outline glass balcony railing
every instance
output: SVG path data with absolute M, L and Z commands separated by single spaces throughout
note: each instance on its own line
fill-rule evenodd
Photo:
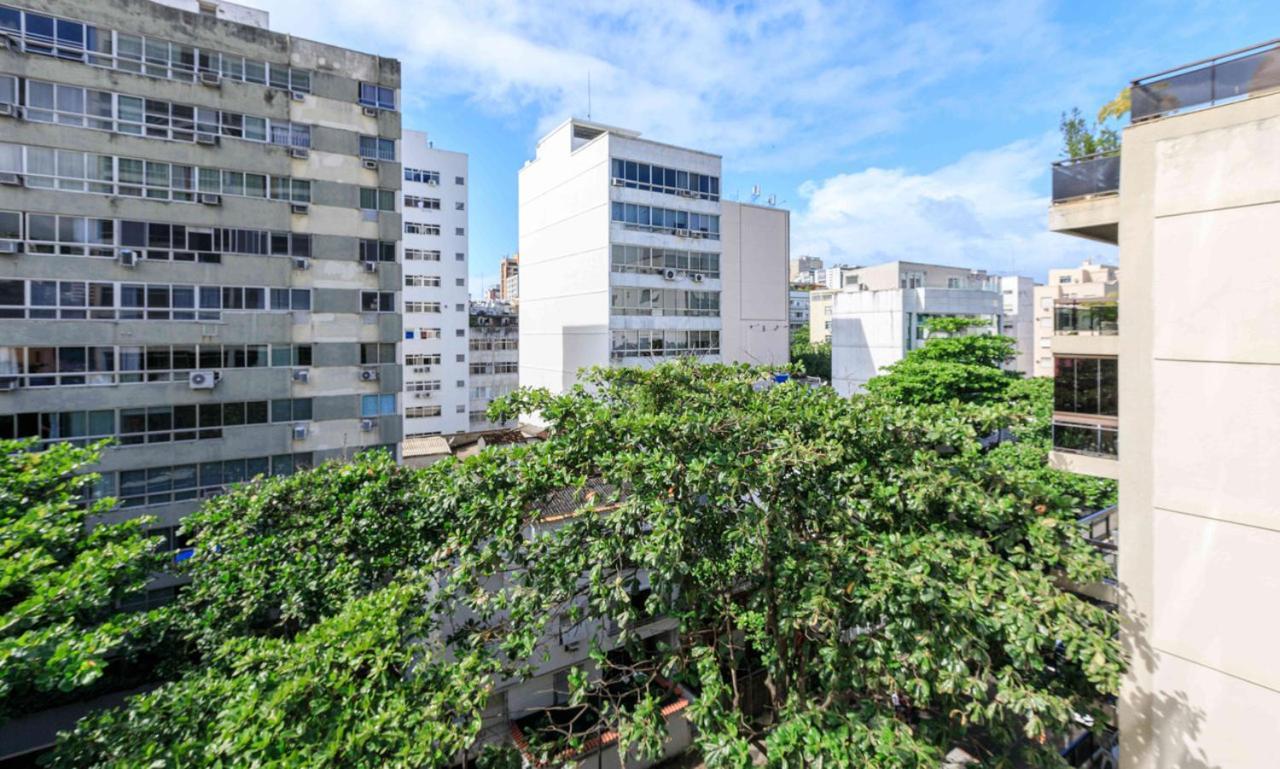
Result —
M 1115 426 L 1068 422 L 1055 420 L 1053 424 L 1053 450 L 1114 459 L 1118 454 L 1118 430 Z
M 1054 309 L 1054 331 L 1056 335 L 1079 336 L 1110 336 L 1119 334 L 1118 321 L 1118 303 L 1114 298 L 1100 299 L 1090 300 L 1069 300 L 1056 302 Z
M 1120 155 L 1118 150 L 1079 158 L 1066 159 L 1054 163 L 1052 167 L 1052 202 L 1057 203 L 1092 196 L 1119 192 L 1120 168 Z
M 1131 119 L 1135 122 L 1193 108 L 1218 104 L 1280 87 L 1280 39 L 1195 62 L 1136 80 L 1131 85 Z
M 1114 580 L 1118 563 L 1118 507 L 1114 505 L 1081 517 L 1077 520 L 1084 532 L 1085 538 L 1100 551 L 1104 559 L 1110 567 Z

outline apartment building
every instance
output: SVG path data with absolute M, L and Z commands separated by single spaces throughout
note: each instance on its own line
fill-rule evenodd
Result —
M 425 132 L 404 131 L 403 147 L 403 294 L 404 434 L 408 439 L 468 432 L 468 399 L 468 158 L 467 154 L 435 148 Z
M 774 366 L 787 362 L 789 211 L 720 200 L 721 159 L 716 155 L 642 139 L 637 132 L 571 118 L 539 140 L 535 156 L 519 172 L 520 303 L 520 384 L 561 392 L 576 381 L 578 370 L 585 366 L 644 365 L 680 356 L 695 356 L 707 361 L 743 361 Z
M 1049 270 L 1047 284 L 1034 288 L 1034 354 L 1033 375 L 1050 377 L 1054 375 L 1052 341 L 1058 329 L 1065 334 L 1115 335 L 1118 330 L 1117 302 L 1118 288 L 1118 267 L 1098 264 L 1086 259 L 1079 267 Z
M 970 316 L 988 321 L 984 332 L 1008 335 L 1018 343 L 1018 356 L 1007 365 L 1012 370 L 1029 369 L 1032 319 L 1032 282 L 1030 278 L 993 276 L 981 270 L 897 261 L 859 268 L 843 268 L 844 289 L 814 290 L 810 295 L 810 340 L 816 343 L 830 341 L 832 345 L 833 388 L 845 395 L 861 392 L 869 379 L 925 342 L 928 318 L 951 315 Z
M 505 302 L 476 302 L 470 304 L 468 337 L 470 390 L 468 406 L 469 416 L 468 432 L 481 432 L 513 428 L 517 425 L 512 421 L 497 423 L 490 420 L 486 412 L 492 401 L 514 391 L 519 385 L 519 316 L 515 305 Z
M 0 5 L 0 318 L 0 437 L 82 442 L 115 439 L 102 458 L 100 493 L 120 499 L 119 516 L 152 515 L 166 534 L 206 496 L 258 474 L 285 474 L 371 446 L 395 447 L 400 439 L 398 363 L 400 268 L 395 254 L 402 224 L 395 203 L 400 180 L 399 62 L 270 31 L 266 12 L 205 0 L 186 9 L 139 0 L 102 3 L 44 0 Z M 372 242 L 377 262 L 362 261 Z
M 822 259 L 815 257 L 802 255 L 789 262 L 789 278 L 791 283 L 811 285 L 820 283 L 818 274 L 823 271 L 824 264 Z
M 791 333 L 807 333 L 809 325 L 810 311 L 810 290 L 806 288 L 797 288 L 794 284 L 789 291 L 789 327 Z
M 499 297 L 502 301 L 516 303 L 519 298 L 519 254 L 513 254 L 502 259 L 499 265 Z
M 1276 663 L 1280 594 L 1280 495 L 1275 468 L 1280 465 L 1280 344 L 1280 315 L 1275 311 L 1280 272 L 1274 249 L 1280 232 L 1280 48 L 1271 42 L 1133 81 L 1131 118 L 1118 153 L 1055 163 L 1051 230 L 1118 245 L 1124 277 L 1117 290 L 1123 317 L 1116 334 L 1056 334 L 1051 341 L 1055 364 L 1055 421 L 1065 429 L 1055 435 L 1055 460 L 1067 469 L 1119 479 L 1118 600 L 1130 666 L 1118 703 L 1122 767 L 1274 767 L 1276 726 L 1280 719 L 1280 666 Z

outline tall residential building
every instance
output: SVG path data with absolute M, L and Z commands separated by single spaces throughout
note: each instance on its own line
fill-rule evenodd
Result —
M 1079 267 L 1049 270 L 1047 285 L 1035 287 L 1034 296 L 1035 327 L 1033 376 L 1054 376 L 1052 343 L 1055 333 L 1055 318 L 1059 313 L 1063 316 L 1056 322 L 1064 334 L 1114 335 L 1117 330 L 1116 313 L 1118 289 L 1118 268 L 1110 265 L 1098 265 L 1087 259 Z
M 404 432 L 407 439 L 461 433 L 469 431 L 467 341 L 468 319 L 468 155 L 435 148 L 425 132 L 405 131 L 403 143 L 403 296 Z
M 1007 335 L 1017 343 L 1017 357 L 1006 365 L 1011 370 L 1029 370 L 1032 317 L 1032 282 L 1030 278 L 993 276 L 982 270 L 897 261 L 858 268 L 841 268 L 844 290 L 816 290 L 810 293 L 810 340 L 816 343 L 830 341 L 832 345 L 833 387 L 845 394 L 860 392 L 871 377 L 924 343 L 928 318 L 949 315 L 966 315 L 990 321 L 986 331 Z
M 1257 769 L 1276 766 L 1275 734 L 1280 718 L 1280 667 L 1275 653 L 1280 624 L 1280 468 L 1280 314 L 1275 310 L 1280 268 L 1274 253 L 1280 230 L 1280 48 L 1273 42 L 1133 81 L 1131 117 L 1119 152 L 1055 164 L 1050 229 L 1117 245 L 1124 276 L 1117 293 L 1123 316 L 1116 334 L 1055 334 L 1055 458 L 1065 468 L 1119 479 L 1118 599 L 1129 666 L 1118 703 L 1121 766 Z
M 515 390 L 519 385 L 519 315 L 514 305 L 506 302 L 478 302 L 470 304 L 469 321 L 469 423 L 468 432 L 481 432 L 516 427 L 514 422 L 496 423 L 489 420 L 486 411 L 492 401 Z
M 502 259 L 499 266 L 499 297 L 502 301 L 511 302 L 518 302 L 519 296 L 519 254 L 513 254 Z
M 822 259 L 815 257 L 802 255 L 789 262 L 789 281 L 794 284 L 819 284 L 818 273 L 823 271 L 824 264 Z
M 0 318 L 0 437 L 36 437 L 45 441 L 115 439 L 100 461 L 101 492 L 121 499 L 121 517 L 144 511 L 168 531 L 205 496 L 258 474 L 283 474 L 366 447 L 397 445 L 400 440 L 398 343 L 401 336 L 398 191 L 400 184 L 399 62 L 269 31 L 267 13 L 211 0 L 190 3 L 190 11 L 143 0 L 21 0 L 0 7 Z
M 641 365 L 672 357 L 693 355 L 708 360 L 741 361 L 772 365 L 787 362 L 789 211 L 721 201 L 719 156 L 642 139 L 636 132 L 579 120 L 567 120 L 538 141 L 536 156 L 519 173 L 520 291 L 520 384 L 560 392 L 574 383 L 580 367 L 598 365 Z

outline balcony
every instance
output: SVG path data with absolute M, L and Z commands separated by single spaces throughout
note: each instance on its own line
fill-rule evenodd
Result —
M 1053 448 L 1048 459 L 1052 467 L 1069 472 L 1119 480 L 1118 451 L 1118 431 L 1117 420 L 1113 417 L 1089 417 L 1079 418 L 1055 413 L 1052 427 L 1053 435 Z
M 1054 309 L 1054 335 L 1051 341 L 1051 351 L 1056 356 L 1117 356 L 1119 352 L 1118 302 L 1114 296 L 1070 299 L 1056 301 Z
M 1073 590 L 1094 599 L 1115 605 L 1118 601 L 1117 580 L 1118 570 L 1118 507 L 1114 505 L 1080 517 L 1078 521 L 1086 540 L 1097 549 L 1110 569 L 1110 576 L 1099 583 L 1086 585 L 1072 585 Z
M 1135 80 L 1131 85 L 1131 119 L 1135 123 L 1189 110 L 1216 105 L 1280 89 L 1280 38 L 1189 64 Z
M 1120 168 L 1120 153 L 1114 151 L 1059 161 L 1052 165 L 1052 204 L 1049 215 L 1050 230 L 1114 245 L 1118 243 Z

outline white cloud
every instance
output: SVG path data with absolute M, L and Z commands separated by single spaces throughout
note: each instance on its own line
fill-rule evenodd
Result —
M 1047 135 L 1036 141 L 1018 141 L 996 149 L 976 152 L 928 173 L 911 173 L 899 168 L 873 168 L 804 183 L 801 190 L 807 206 L 793 217 L 793 254 L 817 255 L 829 263 L 871 264 L 898 259 L 978 268 L 1027 275 L 1043 281 L 1047 268 L 1073 264 L 1086 257 L 1115 260 L 1115 247 L 1046 231 L 1048 171 L 1057 143 L 1055 135 Z

